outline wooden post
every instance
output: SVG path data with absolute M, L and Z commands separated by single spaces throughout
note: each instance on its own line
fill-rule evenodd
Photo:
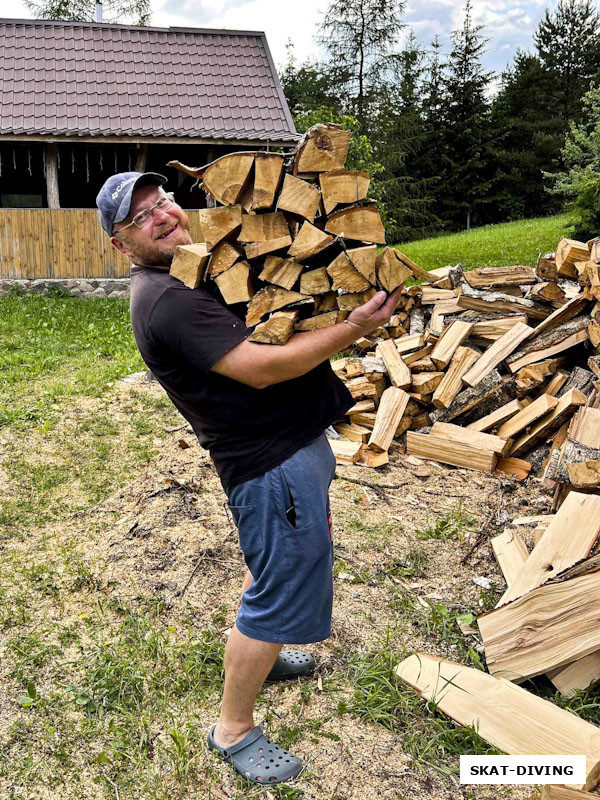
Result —
M 57 144 L 53 142 L 47 142 L 45 146 L 46 166 L 46 177 L 47 197 L 48 207 L 51 209 L 59 209 L 60 205 L 58 179 L 57 156 Z
M 135 171 L 142 173 L 146 171 L 147 154 L 148 146 L 147 144 L 140 144 L 137 154 L 135 167 Z

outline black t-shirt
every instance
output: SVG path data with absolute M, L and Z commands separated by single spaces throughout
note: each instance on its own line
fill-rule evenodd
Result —
M 131 269 L 131 317 L 134 335 L 142 357 L 181 414 L 189 421 L 201 445 L 209 451 L 223 484 L 227 488 L 264 474 L 320 435 L 332 422 L 344 415 L 354 402 L 346 387 L 334 374 L 328 360 L 302 376 L 259 390 L 211 371 L 211 367 L 230 350 L 249 336 L 252 330 L 205 289 L 190 289 L 164 270 L 137 266 Z

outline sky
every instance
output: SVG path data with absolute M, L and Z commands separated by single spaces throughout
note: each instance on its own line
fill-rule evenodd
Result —
M 327 7 L 327 0 L 226 0 L 152 0 L 152 25 L 236 29 L 265 31 L 276 66 L 282 65 L 286 59 L 286 43 L 291 40 L 294 44 L 294 52 L 298 61 L 319 56 L 319 50 L 314 40 L 318 25 Z M 475 23 L 485 25 L 485 34 L 488 39 L 488 51 L 484 59 L 485 68 L 499 73 L 510 63 L 517 48 L 531 49 L 533 33 L 544 13 L 546 7 L 555 8 L 558 0 L 473 0 L 473 18 Z M 422 45 L 428 45 L 436 34 L 447 44 L 450 32 L 462 25 L 464 0 L 406 0 L 405 22 L 411 27 Z M 0 17 L 28 18 L 32 16 L 21 0 L 0 0 Z

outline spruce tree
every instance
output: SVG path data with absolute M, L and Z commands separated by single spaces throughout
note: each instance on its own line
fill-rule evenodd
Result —
M 396 56 L 395 43 L 403 26 L 401 19 L 405 9 L 405 0 L 331 0 L 321 25 L 318 42 L 326 48 L 329 59 L 329 72 L 340 93 L 349 101 L 349 109 L 358 120 L 361 133 L 367 133 L 372 129 L 371 118 L 373 107 L 395 66 Z
M 496 163 L 490 126 L 490 110 L 487 94 L 492 74 L 484 70 L 481 61 L 487 41 L 482 34 L 483 26 L 473 24 L 471 14 L 471 0 L 466 0 L 464 26 L 452 34 L 453 47 L 449 56 L 444 81 L 445 104 L 444 109 L 444 148 L 442 168 L 442 184 L 440 188 L 440 214 L 456 228 L 463 228 L 475 224 L 480 225 L 494 219 L 497 199 L 494 193 L 496 181 Z
M 548 113 L 558 114 L 566 122 L 580 118 L 580 103 L 583 96 L 589 89 L 593 80 L 600 76 L 600 17 L 591 0 L 559 0 L 557 10 L 552 13 L 547 9 L 534 36 L 534 40 L 538 56 L 544 68 L 553 78 L 553 94 L 554 102 Z
M 278 71 L 284 93 L 289 107 L 293 115 L 308 112 L 319 107 L 326 107 L 336 110 L 340 110 L 340 99 L 338 94 L 332 87 L 331 77 L 328 73 L 327 65 L 308 59 L 301 64 L 297 65 L 292 41 L 288 41 L 286 47 L 287 59 L 282 69 Z

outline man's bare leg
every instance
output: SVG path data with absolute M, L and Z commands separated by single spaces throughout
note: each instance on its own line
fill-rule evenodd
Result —
M 222 747 L 229 747 L 242 739 L 254 728 L 253 713 L 255 700 L 281 649 L 281 645 L 257 640 L 247 637 L 234 626 L 227 642 L 225 653 L 225 684 L 220 717 L 213 735 L 217 744 Z
M 251 586 L 253 579 L 252 575 L 250 571 L 251 570 L 247 570 L 242 586 L 242 595 Z

